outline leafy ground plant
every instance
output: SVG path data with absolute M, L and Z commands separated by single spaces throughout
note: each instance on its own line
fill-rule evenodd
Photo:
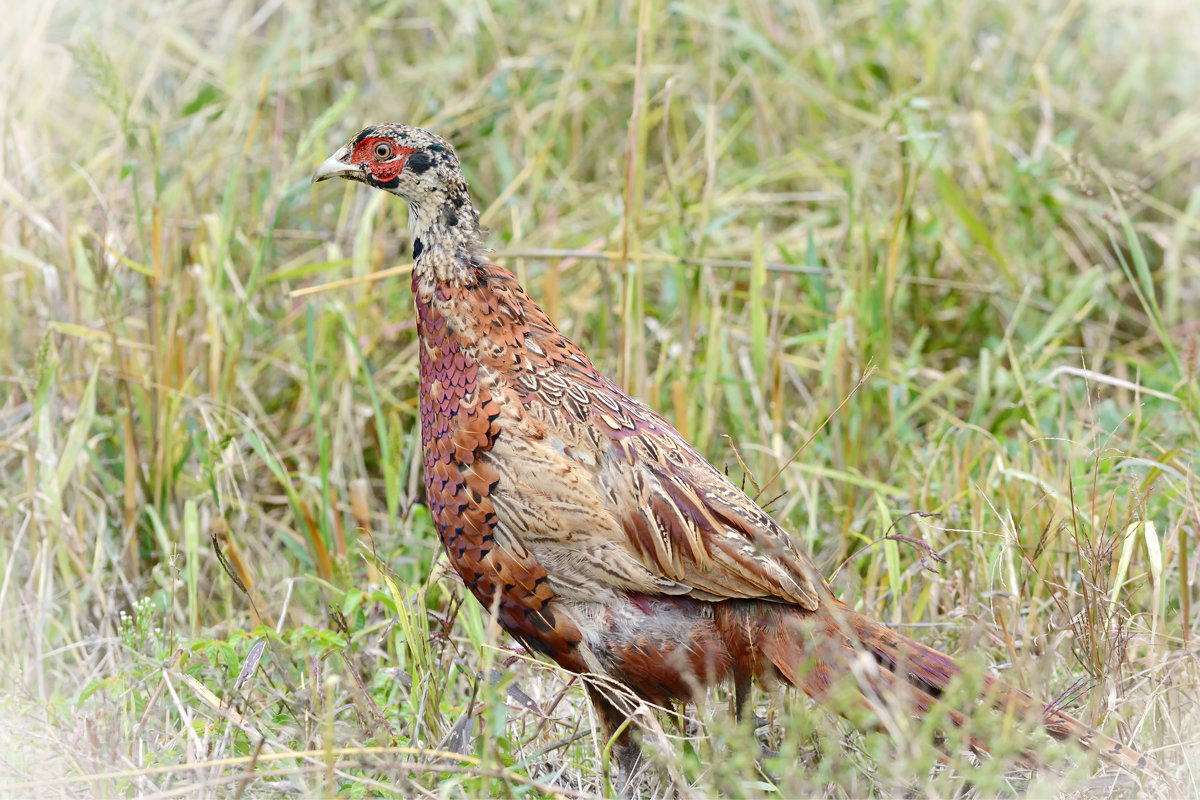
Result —
M 352 130 L 384 118 L 432 127 L 456 141 L 500 258 L 609 375 L 660 410 L 716 464 L 725 465 L 804 543 L 845 601 L 971 663 L 961 702 L 990 670 L 1139 747 L 1199 793 L 1195 588 L 1199 557 L 1200 145 L 1200 10 L 1191 2 L 688 2 L 266 3 L 59 2 L 9 4 L 0 42 L 0 794 L 10 796 L 605 796 L 613 792 L 579 681 L 514 647 L 447 572 L 422 498 L 406 211 L 377 192 L 308 189 L 310 171 Z M 793 695 L 762 692 L 753 723 L 733 724 L 727 696 L 639 718 L 655 763 L 643 796 L 1134 795 L 1137 787 L 1013 720 L 981 712 L 968 728 L 996 751 L 982 763 L 963 753 L 963 733 L 901 715 L 856 726 Z M 1055 766 L 1029 774 L 1013 762 L 1030 741 Z

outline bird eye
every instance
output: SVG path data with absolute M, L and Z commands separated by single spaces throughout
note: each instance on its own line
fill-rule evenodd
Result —
M 380 142 L 374 146 L 374 154 L 377 159 L 381 160 L 390 158 L 393 152 L 391 144 Z

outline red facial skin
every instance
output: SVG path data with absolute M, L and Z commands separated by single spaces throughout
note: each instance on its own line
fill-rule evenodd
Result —
M 395 180 L 403 170 L 408 157 L 415 149 L 397 146 L 390 138 L 383 136 L 368 137 L 357 143 L 351 157 L 351 163 L 365 164 L 373 177 L 381 184 L 387 184 Z M 391 153 L 380 160 L 375 151 L 376 145 L 386 145 Z

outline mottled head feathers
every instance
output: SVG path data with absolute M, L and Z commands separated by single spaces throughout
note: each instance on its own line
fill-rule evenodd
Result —
M 333 177 L 340 177 L 359 181 L 417 201 L 430 186 L 429 177 L 437 178 L 441 183 L 465 185 L 459 160 L 451 144 L 441 137 L 426 130 L 394 123 L 385 123 L 364 128 L 318 168 L 312 179 L 314 183 Z
M 396 123 L 383 123 L 364 128 L 317 168 L 312 179 L 313 183 L 335 177 L 358 181 L 389 192 L 406 200 L 409 206 L 415 259 L 424 254 L 431 270 L 441 278 L 453 275 L 460 279 L 468 278 L 466 267 L 475 253 L 482 250 L 478 214 L 471 203 L 459 160 L 453 146 L 442 137 L 423 129 Z

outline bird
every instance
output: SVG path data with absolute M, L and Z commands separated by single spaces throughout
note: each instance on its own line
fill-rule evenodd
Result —
M 694 701 L 713 685 L 732 684 L 739 719 L 754 682 L 781 681 L 820 701 L 850 672 L 859 677 L 863 705 L 882 714 L 884 698 L 903 697 L 913 715 L 927 714 L 962 669 L 953 658 L 890 629 L 838 600 L 811 560 L 782 527 L 663 418 L 599 371 L 581 348 L 563 334 L 508 270 L 491 260 L 457 152 L 450 142 L 429 130 L 387 122 L 363 128 L 316 169 L 311 183 L 340 177 L 388 192 L 407 202 L 414 264 L 411 279 L 419 341 L 419 410 L 425 485 L 429 509 L 450 564 L 475 597 L 521 645 L 574 673 L 604 678 L 584 683 L 624 780 L 636 774 L 643 757 L 627 718 L 631 707 L 603 685 L 613 681 L 641 701 L 661 706 Z M 1119 768 L 1160 779 L 1178 793 L 1171 776 L 1149 757 L 990 675 L 984 679 L 981 701 L 1037 720 L 1056 738 L 1073 740 Z M 965 713 L 949 711 L 950 724 L 965 725 Z

